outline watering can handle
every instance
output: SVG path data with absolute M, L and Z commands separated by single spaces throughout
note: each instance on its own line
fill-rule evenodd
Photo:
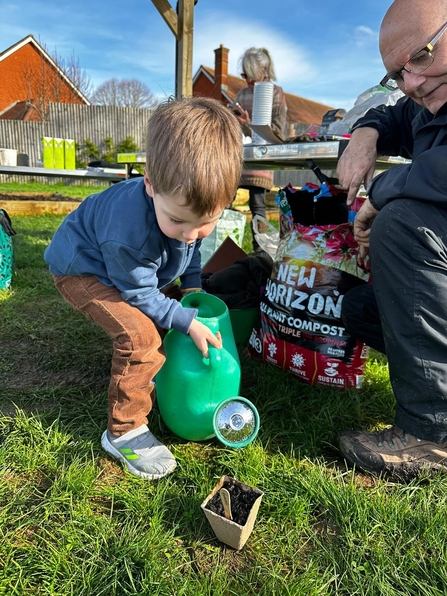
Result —
M 209 352 L 209 366 L 212 367 L 218 366 L 221 361 L 221 349 L 215 347 L 211 345 L 208 346 Z

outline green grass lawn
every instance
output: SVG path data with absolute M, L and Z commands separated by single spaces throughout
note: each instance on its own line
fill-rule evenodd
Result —
M 25 193 L 34 194 L 57 194 L 77 199 L 81 199 L 85 198 L 91 194 L 99 192 L 108 187 L 108 185 L 97 185 L 93 186 L 87 185 L 72 185 L 72 186 L 61 183 L 50 184 L 43 182 L 33 182 L 23 183 L 10 182 L 0 183 L 0 193 L 7 193 L 12 194 L 17 193 L 21 194 Z
M 257 439 L 245 449 L 232 450 L 212 440 L 197 444 L 179 439 L 164 426 L 156 407 L 150 417 L 150 428 L 171 448 L 179 464 L 174 473 L 159 482 L 144 481 L 129 474 L 100 448 L 100 436 L 106 425 L 107 388 L 111 351 L 109 339 L 97 327 L 64 303 L 54 288 L 42 256 L 61 216 L 14 217 L 16 270 L 11 290 L 0 292 L 2 346 L 0 360 L 0 595 L 103 596 L 145 595 L 152 596 L 217 596 L 388 595 L 440 596 L 447 593 L 447 478 L 440 476 L 399 485 L 347 469 L 335 449 L 338 431 L 348 428 L 376 428 L 392 422 L 394 403 L 384 358 L 374 352 L 369 359 L 363 391 L 344 391 L 308 386 L 284 372 L 249 359 L 241 348 L 242 380 L 241 394 L 251 400 L 260 412 L 261 426 Z M 224 473 L 262 490 L 264 495 L 253 533 L 240 552 L 218 543 L 201 509 L 201 503 Z

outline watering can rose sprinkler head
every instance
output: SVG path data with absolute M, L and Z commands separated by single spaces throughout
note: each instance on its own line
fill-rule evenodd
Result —
M 219 441 L 228 447 L 237 448 L 241 448 L 246 446 L 254 440 L 257 435 L 260 424 L 260 419 L 256 408 L 250 401 L 243 397 L 239 396 L 235 396 L 228 399 L 219 404 L 214 413 L 213 420 L 213 426 L 215 434 Z

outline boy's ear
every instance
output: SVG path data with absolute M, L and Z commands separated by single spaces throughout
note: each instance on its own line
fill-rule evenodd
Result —
M 144 182 L 146 190 L 149 196 L 153 197 L 153 188 L 148 176 L 148 175 L 145 169 L 144 174 Z

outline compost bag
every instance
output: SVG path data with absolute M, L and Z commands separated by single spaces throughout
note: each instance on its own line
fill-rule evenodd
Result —
M 280 212 L 280 237 L 271 274 L 261 298 L 260 309 L 260 323 L 252 330 L 247 352 L 253 358 L 286 370 L 309 384 L 332 386 L 342 389 L 361 387 L 369 348 L 351 336 L 344 327 L 341 317 L 341 307 L 345 293 L 354 286 L 368 282 L 370 272 L 360 266 L 358 245 L 354 238 L 344 191 L 325 181 L 321 185 L 307 184 L 300 190 L 287 186 L 278 192 L 276 199 Z M 351 210 L 358 210 L 363 200 L 357 198 Z

